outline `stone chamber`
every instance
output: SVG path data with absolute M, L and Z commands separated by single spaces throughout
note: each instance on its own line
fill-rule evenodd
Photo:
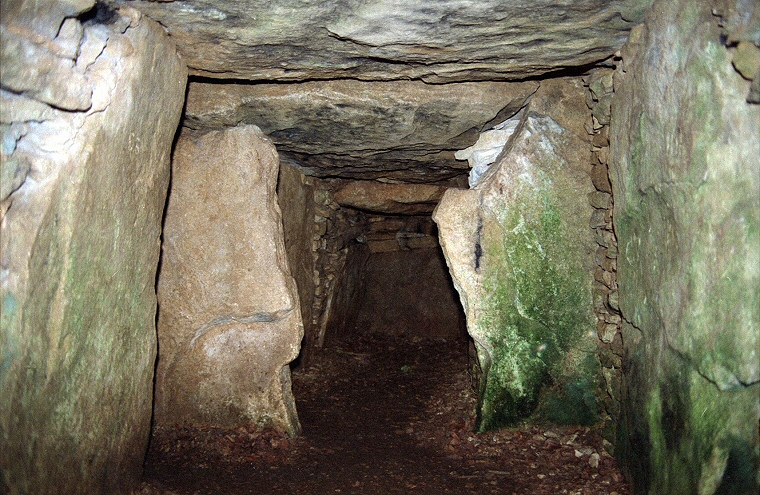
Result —
M 298 435 L 301 428 L 291 388 L 291 366 L 308 366 L 323 346 L 357 332 L 472 340 L 472 359 L 479 371 L 478 431 L 535 421 L 605 425 L 605 433 L 635 494 L 757 494 L 760 481 L 760 6 L 756 0 L 457 1 L 291 2 L 287 1 L 7 0 L 0 11 L 1 246 L 0 461 L 4 494 L 129 493 L 139 484 L 151 427 L 256 425 Z

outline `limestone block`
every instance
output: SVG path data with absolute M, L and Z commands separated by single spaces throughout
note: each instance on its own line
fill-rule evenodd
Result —
M 5 25 L 12 24 L 25 27 L 39 39 L 53 40 L 60 31 L 64 19 L 76 17 L 92 9 L 97 0 L 5 0 L 0 15 L 1 22 Z
M 594 393 L 599 375 L 591 292 L 596 244 L 587 223 L 592 211 L 586 197 L 594 188 L 585 169 L 589 150 L 586 143 L 548 117 L 528 112 L 509 147 L 473 190 L 448 190 L 433 216 L 439 227 L 439 236 L 452 276 L 466 312 L 468 331 L 475 340 L 483 373 L 480 394 L 478 429 L 485 430 L 507 424 L 514 424 L 537 411 L 540 416 L 559 422 L 592 423 L 598 418 Z
M 88 110 L 92 103 L 92 87 L 83 72 L 76 69 L 74 60 L 61 57 L 51 49 L 50 45 L 32 40 L 27 34 L 27 30 L 19 26 L 11 24 L 0 26 L 0 44 L 2 48 L 0 59 L 3 63 L 3 70 L 0 77 L 0 85 L 16 93 L 22 93 L 58 108 L 69 110 Z
M 288 267 L 280 210 L 275 197 L 279 160 L 273 145 L 255 126 L 242 126 L 197 137 L 181 135 L 174 154 L 172 187 L 165 217 L 163 256 L 158 285 L 159 308 L 158 333 L 160 351 L 156 383 L 155 423 L 160 426 L 233 427 L 249 423 L 280 428 L 293 435 L 300 431 L 291 391 L 288 363 L 297 357 L 303 332 L 297 289 Z
M 306 2 L 249 0 L 232 2 L 193 0 L 178 2 L 140 1 L 129 2 L 163 24 L 180 47 L 194 74 L 220 78 L 292 81 L 345 78 L 369 80 L 418 79 L 434 83 L 458 81 L 520 79 L 570 67 L 579 67 L 608 58 L 623 44 L 630 28 L 640 21 L 651 0 L 599 0 L 508 2 L 498 0 L 426 2 L 415 0 L 377 0 L 372 2 L 329 0 Z
M 342 79 L 291 84 L 224 85 L 208 83 L 190 83 L 184 125 L 193 129 L 207 131 L 244 123 L 257 125 L 272 139 L 284 159 L 292 160 L 312 175 L 366 179 L 390 177 L 409 182 L 429 182 L 461 174 L 467 167 L 454 159 L 452 150 L 474 144 L 481 129 L 501 121 L 517 112 L 539 85 L 535 82 L 506 83 L 489 82 L 431 85 L 416 81 L 371 82 Z
M 480 178 L 496 160 L 506 145 L 508 140 L 514 133 L 520 120 L 520 113 L 503 122 L 498 124 L 491 129 L 481 133 L 476 143 L 468 148 L 456 152 L 454 157 L 458 160 L 467 160 L 471 169 L 468 180 L 470 187 L 474 187 L 478 182 Z
M 579 77 L 566 77 L 542 80 L 537 90 L 530 98 L 530 110 L 544 115 L 548 115 L 564 128 L 585 139 L 588 135 L 583 126 L 588 117 L 588 109 L 584 95 L 583 82 Z M 522 118 L 523 111 L 500 123 L 481 133 L 476 143 L 468 148 L 455 153 L 455 159 L 460 160 L 467 159 L 471 168 L 468 183 L 471 188 L 475 187 L 481 178 L 499 157 Z
M 752 17 L 746 7 L 754 6 L 756 19 L 759 10 L 755 2 L 696 2 L 684 1 L 658 1 L 645 24 L 633 32 L 616 75 L 611 128 L 611 175 L 614 189 L 615 227 L 619 241 L 618 271 L 619 305 L 625 322 L 623 335 L 627 348 L 624 381 L 623 411 L 618 449 L 634 481 L 634 493 L 758 493 L 760 393 L 760 170 L 760 107 L 745 102 L 748 84 L 732 67 L 732 53 L 719 41 L 731 19 L 718 19 L 715 11 L 746 21 Z M 664 42 L 673 49 L 662 51 Z
M 442 186 L 415 184 L 389 184 L 372 181 L 349 181 L 340 186 L 334 193 L 334 199 L 339 205 L 378 213 L 416 215 L 432 212 L 443 195 L 446 188 Z
M 5 182 L 8 162 L 25 165 L 27 173 L 16 174 L 13 187 L 3 188 L 0 235 L 0 293 L 2 298 L 0 384 L 0 465 L 3 493 L 50 494 L 73 493 L 103 494 L 128 493 L 140 479 L 150 427 L 155 352 L 156 269 L 158 265 L 162 214 L 169 180 L 171 144 L 179 121 L 186 83 L 186 69 L 161 27 L 130 8 L 120 9 L 115 26 L 90 23 L 82 27 L 85 35 L 105 39 L 104 47 L 84 73 L 99 103 L 98 111 L 62 111 L 32 98 L 45 91 L 43 80 L 30 80 L 30 91 L 17 96 L 2 90 L 3 141 L 0 155 Z M 84 2 L 34 2 L 39 24 L 22 24 L 37 37 L 46 37 L 34 26 L 62 24 L 63 14 L 76 15 Z M 22 2 L 2 2 L 3 22 L 23 23 L 11 14 Z M 10 63 L 27 63 L 27 71 L 45 70 L 32 59 L 13 59 Z M 45 19 L 44 8 L 63 9 L 60 17 Z M 3 58 L 3 74 L 8 66 Z

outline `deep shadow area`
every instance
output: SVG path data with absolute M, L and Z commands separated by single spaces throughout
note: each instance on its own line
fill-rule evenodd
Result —
M 430 494 L 629 494 L 613 459 L 603 451 L 598 430 L 575 427 L 536 427 L 476 434 L 472 432 L 476 398 L 468 371 L 467 340 L 436 340 L 402 336 L 357 336 L 322 350 L 309 369 L 294 371 L 293 384 L 304 434 L 298 439 L 288 439 L 274 431 L 262 432 L 253 428 L 195 431 L 183 430 L 159 431 L 148 456 L 142 494 L 405 494 L 409 493 Z

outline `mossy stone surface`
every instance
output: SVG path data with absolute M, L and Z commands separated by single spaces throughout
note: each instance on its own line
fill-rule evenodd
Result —
M 548 117 L 530 113 L 524 118 L 509 149 L 484 177 L 476 189 L 467 193 L 447 194 L 435 214 L 445 254 L 467 315 L 468 330 L 475 340 L 483 373 L 479 398 L 478 427 L 481 431 L 506 426 L 513 426 L 530 417 L 539 417 L 562 423 L 591 424 L 597 420 L 597 403 L 594 394 L 601 370 L 596 353 L 597 342 L 591 296 L 594 243 L 589 221 L 592 209 L 586 198 L 593 189 L 590 178 L 583 167 L 588 159 L 588 145 Z
M 80 113 L 49 111 L 49 118 L 30 127 L 24 122 L 12 122 L 30 131 L 13 153 L 31 164 L 35 172 L 11 196 L 12 204 L 4 214 L 0 239 L 3 255 L 0 332 L 0 492 L 9 494 L 126 493 L 139 483 L 150 427 L 156 343 L 155 319 L 156 309 L 155 279 L 158 264 L 162 213 L 168 185 L 171 144 L 180 116 L 187 72 L 160 26 L 146 18 L 138 22 L 119 16 L 123 28 L 99 26 L 97 33 L 86 27 L 88 36 L 108 36 L 108 44 L 90 67 L 98 109 Z
M 736 19 L 720 21 L 714 12 L 735 13 L 742 18 L 746 2 L 657 1 L 645 24 L 633 31 L 616 76 L 611 129 L 611 174 L 615 198 L 615 225 L 620 247 L 618 280 L 626 346 L 623 407 L 618 443 L 619 457 L 633 479 L 635 494 L 758 493 L 760 394 L 760 168 L 760 107 L 744 101 L 749 85 L 731 66 L 731 52 L 721 43 L 722 25 L 732 25 Z

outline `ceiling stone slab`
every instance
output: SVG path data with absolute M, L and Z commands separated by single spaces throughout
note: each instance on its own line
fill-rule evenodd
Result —
M 274 141 L 283 159 L 296 163 L 307 173 L 324 177 L 367 178 L 383 178 L 409 182 L 431 182 L 468 173 L 468 163 L 454 160 L 454 151 L 472 145 L 482 130 L 511 116 L 522 108 L 539 87 L 537 82 L 486 82 L 433 85 L 417 81 L 368 82 L 353 80 L 336 80 L 288 84 L 220 84 L 195 82 L 189 85 L 184 126 L 195 131 L 206 132 L 244 124 L 255 124 Z
M 414 215 L 431 214 L 445 193 L 447 187 L 441 186 L 418 184 L 385 184 L 373 181 L 348 181 L 337 188 L 334 194 L 334 200 L 340 205 L 359 209 L 376 213 Z
M 249 0 L 230 2 L 215 0 L 160 1 L 142 0 L 115 0 L 136 7 L 165 26 L 194 75 L 229 79 L 295 81 L 314 79 L 356 78 L 366 80 L 419 79 L 431 82 L 520 79 L 566 68 L 584 66 L 607 58 L 622 46 L 632 26 L 641 20 L 652 0 L 481 0 L 476 2 L 465 0 L 376 0 L 371 2 L 355 0 Z

